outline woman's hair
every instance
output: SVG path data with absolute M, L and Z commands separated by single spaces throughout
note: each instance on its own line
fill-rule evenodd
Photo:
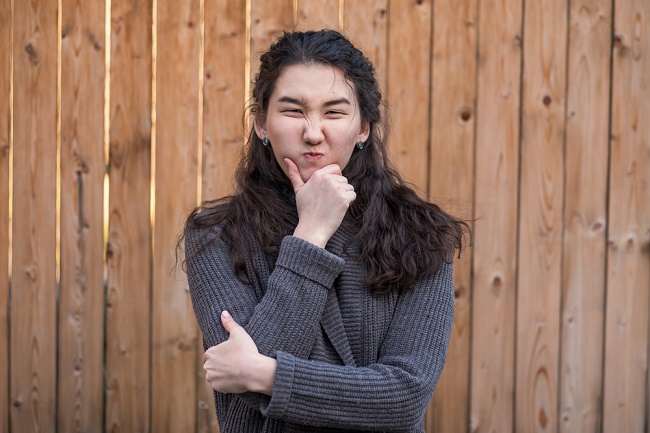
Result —
M 445 261 L 450 261 L 455 249 L 462 250 L 465 231 L 469 232 L 468 224 L 447 214 L 436 205 L 422 200 L 403 180 L 388 160 L 386 148 L 386 125 L 382 117 L 382 97 L 371 62 L 340 33 L 332 30 L 299 32 L 284 32 L 262 56 L 259 72 L 255 78 L 250 109 L 254 116 L 264 116 L 279 76 L 290 65 L 327 65 L 340 70 L 356 94 L 362 122 L 369 122 L 370 132 L 363 149 L 356 148 L 342 173 L 354 187 L 357 196 L 347 212 L 342 224 L 353 228 L 360 250 L 360 260 L 368 266 L 368 278 L 363 282 L 377 292 L 408 288 L 420 275 L 436 273 Z M 185 231 L 202 228 L 203 234 L 198 245 L 191 245 L 187 258 L 198 253 L 216 238 L 212 229 L 220 227 L 230 246 L 237 274 L 242 281 L 249 281 L 245 268 L 246 251 L 256 243 L 265 251 L 271 261 L 275 260 L 283 237 L 292 233 L 298 221 L 292 185 L 274 157 L 271 146 L 265 146 L 252 129 L 235 174 L 235 190 L 233 195 L 203 203 L 188 216 Z

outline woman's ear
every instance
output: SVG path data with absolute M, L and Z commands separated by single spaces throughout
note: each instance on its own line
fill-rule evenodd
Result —
M 364 142 L 368 139 L 370 131 L 370 125 L 368 121 L 364 121 L 361 123 L 360 132 L 358 137 L 358 141 L 360 141 Z
M 265 117 L 261 115 L 256 115 L 254 118 L 254 129 L 256 134 L 260 140 L 267 138 L 267 134 L 265 122 Z

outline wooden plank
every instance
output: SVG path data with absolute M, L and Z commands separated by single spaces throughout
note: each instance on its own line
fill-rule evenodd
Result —
M 102 2 L 91 7 L 81 0 L 62 0 L 61 68 L 61 259 L 59 329 L 58 393 L 59 403 L 57 422 L 59 431 L 101 431 L 103 412 L 104 293 L 103 274 L 103 179 L 105 171 L 104 152 L 105 9 Z
M 339 29 L 339 0 L 296 0 L 297 7 L 296 10 L 296 29 L 301 30 L 318 30 L 327 28 L 332 29 Z
M 291 30 L 294 25 L 294 9 L 293 0 L 250 0 L 251 4 L 250 33 L 250 81 L 254 82 L 256 74 L 259 68 L 260 60 L 259 62 L 260 55 L 268 49 L 270 44 L 281 34 L 283 30 Z
M 354 0 L 356 1 L 345 1 L 343 14 L 344 24 L 344 32 L 350 39 L 372 62 L 384 96 L 386 87 L 387 68 L 388 28 L 388 0 Z
M 563 433 L 599 433 L 602 420 L 602 355 L 604 335 L 605 247 L 609 117 L 610 51 L 604 47 L 609 47 L 611 38 L 611 1 L 572 0 L 570 6 L 569 46 L 568 59 L 565 165 L 564 245 L 562 281 L 563 290 L 561 351 L 560 418 L 559 431 Z
M 152 418 L 152 431 L 165 433 L 194 432 L 196 428 L 197 404 L 197 385 L 194 372 L 197 354 L 197 334 L 196 323 L 184 275 L 170 274 L 175 258 L 175 247 L 184 219 L 196 204 L 197 190 L 197 172 L 199 137 L 199 69 L 201 33 L 200 1 L 157 0 L 157 40 L 156 81 L 155 214 L 153 261 L 153 287 Z
M 470 405 L 470 432 L 513 432 L 514 356 L 517 220 L 518 139 L 519 135 L 521 36 L 522 2 L 518 0 L 487 0 L 479 4 L 479 40 L 477 80 L 478 84 L 476 111 L 476 184 L 474 258 L 472 341 Z
M 106 306 L 106 399 L 105 430 L 110 431 L 150 432 L 150 380 L 151 272 L 150 197 L 151 152 L 152 0 L 133 2 L 129 0 L 112 0 L 111 23 L 111 41 L 109 185 L 109 233 L 106 257 L 108 272 L 108 282 Z
M 204 120 L 203 135 L 202 199 L 208 200 L 223 196 L 231 192 L 231 186 L 235 165 L 237 164 L 244 140 L 241 120 L 243 115 L 246 98 L 244 77 L 246 60 L 245 56 L 246 36 L 246 0 L 207 3 L 205 11 L 205 42 L 203 95 L 203 116 Z M 229 64 L 228 69 L 220 66 L 224 64 Z
M 54 432 L 56 428 L 56 306 L 55 217 L 57 138 L 57 0 L 34 2 L 14 1 L 14 53 L 21 53 L 15 56 L 14 71 L 14 153 L 13 232 L 12 236 L 13 244 L 10 341 L 11 399 L 10 427 L 13 432 Z
M 607 259 L 606 342 L 604 378 L 603 432 L 616 432 L 641 433 L 647 430 L 647 395 L 648 337 L 650 274 L 649 258 L 650 242 L 650 121 L 650 86 L 647 81 L 650 68 L 650 41 L 648 37 L 650 16 L 650 3 L 644 0 L 616 1 L 615 8 L 611 116 L 609 206 L 609 217 Z
M 473 0 L 459 0 L 453 3 L 435 1 L 434 8 L 432 73 L 431 84 L 431 114 L 430 129 L 431 139 L 429 193 L 429 199 L 455 215 L 467 220 L 472 219 L 472 212 L 474 160 L 474 141 L 476 85 L 477 2 Z M 470 331 L 471 250 L 467 249 L 460 260 L 456 259 L 454 266 L 455 292 L 455 309 L 454 324 L 446 363 L 426 418 L 428 432 L 467 432 L 469 425 L 468 403 L 469 399 Z
M 0 0 L 0 201 L 1 205 L 0 210 L 0 382 L 5 384 L 0 393 L 0 431 L 9 432 L 9 319 L 8 315 L 9 303 L 9 274 L 8 270 L 9 248 L 9 166 L 11 107 L 10 101 L 11 67 L 10 62 L 12 21 L 11 0 Z
M 197 345 L 197 350 L 200 350 L 200 355 L 197 360 L 196 373 L 196 378 L 198 385 L 198 412 L 197 433 L 219 433 L 220 431 L 215 409 L 213 390 L 205 378 L 205 373 L 202 367 L 203 365 L 202 357 L 203 349 L 202 343 L 200 340 Z
M 392 129 L 389 141 L 389 150 L 393 162 L 403 177 L 417 188 L 420 195 L 426 197 L 428 184 L 429 98 L 430 63 L 432 15 L 432 0 L 418 0 L 406 2 L 389 2 L 390 29 L 389 34 L 387 92 L 389 104 L 392 110 Z
M 556 432 L 558 427 L 558 397 L 560 317 L 564 172 L 563 155 L 564 139 L 567 25 L 567 0 L 544 4 L 536 1 L 526 5 L 524 20 L 524 62 L 522 104 L 522 130 L 520 194 L 517 317 L 515 431 L 540 432 Z

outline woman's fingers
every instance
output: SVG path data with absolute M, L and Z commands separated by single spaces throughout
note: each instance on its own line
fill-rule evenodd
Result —
M 206 375 L 206 379 L 214 389 L 223 392 L 231 392 L 236 393 L 248 391 L 248 384 L 246 380 L 250 375 L 249 366 L 253 364 L 251 360 L 260 354 L 256 345 L 244 328 L 239 325 L 227 311 L 223 311 L 221 315 L 221 321 L 226 331 L 230 334 L 228 340 L 209 348 L 204 355 L 204 368 Z
M 292 184 L 295 193 L 297 193 L 305 184 L 297 166 L 290 158 L 285 158 L 284 161 L 287 166 L 288 172 L 288 176 Z
M 232 317 L 227 310 L 224 310 L 221 315 L 221 320 L 222 324 L 226 330 L 229 334 L 235 329 L 235 327 L 239 326 Z
M 299 237 L 323 248 L 340 225 L 350 205 L 357 198 L 354 188 L 342 174 L 339 166 L 335 164 L 330 164 L 314 172 L 308 182 L 304 183 L 296 193 L 296 203 L 298 210 L 299 222 L 294 232 L 294 236 Z

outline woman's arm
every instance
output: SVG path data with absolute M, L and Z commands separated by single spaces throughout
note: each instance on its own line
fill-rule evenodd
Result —
M 452 326 L 454 306 L 452 264 L 445 264 L 437 275 L 423 280 L 401 295 L 388 333 L 381 346 L 377 363 L 364 367 L 338 366 L 299 358 L 284 352 L 277 352 L 277 366 L 272 399 L 261 409 L 264 415 L 299 424 L 343 428 L 358 428 L 388 431 L 403 431 L 420 424 L 444 365 Z
M 269 395 L 272 390 L 272 398 L 259 402 L 263 415 L 302 425 L 325 427 L 377 429 L 384 431 L 401 431 L 410 429 L 420 424 L 444 364 L 453 318 L 454 301 L 451 265 L 446 265 L 435 277 L 425 279 L 400 296 L 389 331 L 381 346 L 376 363 L 365 367 L 341 366 L 298 358 L 288 353 L 277 351 L 277 360 L 260 355 L 250 337 L 228 315 L 221 319 L 231 336 L 228 341 L 206 351 L 208 377 L 215 388 L 225 392 L 258 391 Z
M 230 312 L 256 343 L 260 353 L 274 357 L 277 350 L 288 352 L 298 357 L 306 358 L 310 353 L 327 297 L 335 279 L 341 271 L 344 263 L 342 259 L 301 239 L 288 236 L 283 240 L 275 267 L 268 278 L 264 295 L 258 283 L 249 285 L 243 283 L 235 276 L 234 268 L 227 244 L 223 239 L 219 239 L 195 255 L 189 254 L 187 262 L 188 281 L 194 309 L 207 346 L 211 347 L 228 339 L 228 335 L 221 323 L 220 314 L 225 310 Z M 187 234 L 188 251 L 192 251 L 192 245 L 196 240 L 198 234 L 192 231 Z M 262 261 L 262 253 L 252 254 L 254 259 Z
M 227 243 L 222 237 L 196 254 L 194 249 L 200 234 L 199 229 L 186 232 L 187 271 L 191 297 L 196 317 L 203 335 L 205 349 L 216 346 L 229 339 L 228 333 L 221 323 L 221 315 L 224 310 L 229 311 L 252 338 L 261 354 L 275 359 L 278 349 L 300 358 L 307 358 L 311 351 L 328 292 L 343 266 L 343 259 L 298 238 L 286 237 L 281 244 L 279 256 L 273 272 L 269 275 L 261 252 L 251 254 L 252 260 L 258 260 L 261 279 L 267 278 L 265 293 L 258 280 L 249 285 L 242 283 L 236 276 Z M 237 394 L 251 408 L 260 410 L 260 405 L 268 403 L 268 396 L 256 393 Z

